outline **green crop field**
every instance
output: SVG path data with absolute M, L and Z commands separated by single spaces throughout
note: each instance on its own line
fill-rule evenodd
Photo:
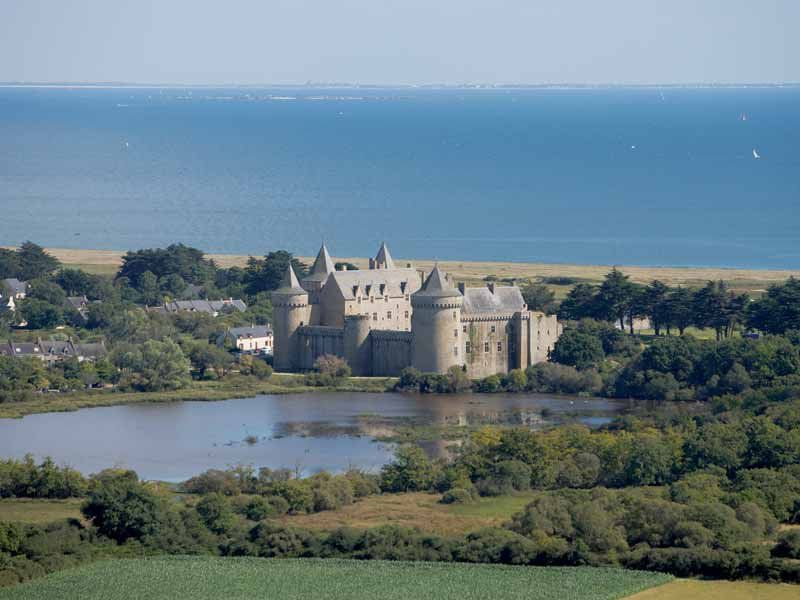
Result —
M 0 600 L 167 600 L 257 599 L 293 600 L 317 598 L 336 600 L 467 600 L 480 598 L 542 600 L 609 600 L 621 598 L 671 580 L 669 575 L 642 572 L 582 567 L 578 568 L 516 567 L 511 566 L 309 559 L 203 558 L 176 557 L 166 558 L 111 560 L 56 573 L 42 579 L 0 590 Z

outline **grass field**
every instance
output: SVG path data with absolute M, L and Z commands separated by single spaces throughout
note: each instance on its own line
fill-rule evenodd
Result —
M 611 569 L 577 568 L 516 567 L 488 565 L 331 560 L 276 560 L 244 558 L 155 558 L 113 560 L 60 572 L 38 580 L 0 591 L 0 600 L 182 600 L 251 599 L 298 600 L 302 599 L 359 600 L 465 600 L 492 598 L 499 600 L 609 600 L 621 598 L 669 581 L 671 577 L 661 574 Z
M 773 584 L 737 581 L 677 580 L 670 583 L 641 592 L 629 597 L 629 600 L 797 600 L 800 596 L 800 586 L 785 584 Z
M 62 500 L 24 499 L 0 499 L 0 521 L 28 523 L 33 524 L 46 523 L 71 518 L 81 519 L 80 507 L 83 501 L 82 499 L 73 498 Z
M 783 281 L 791 276 L 800 277 L 800 271 L 778 270 L 750 270 L 746 269 L 618 266 L 636 282 L 647 283 L 657 278 L 669 285 L 699 286 L 710 280 L 724 279 L 732 288 L 757 294 L 766 289 L 770 284 Z M 499 262 L 441 261 L 440 266 L 457 280 L 475 283 L 490 275 L 501 279 L 510 278 L 535 280 L 545 277 L 569 277 L 592 282 L 600 281 L 610 269 L 611 265 L 577 265 Z M 83 250 L 48 248 L 47 250 L 65 264 L 100 274 L 113 274 L 119 266 L 123 251 Z M 240 255 L 209 255 L 220 267 L 245 266 L 248 257 Z M 362 268 L 367 268 L 369 259 L 336 257 L 337 261 L 351 262 Z M 435 263 L 430 260 L 413 261 L 414 267 L 428 271 Z M 563 297 L 569 286 L 551 286 L 558 296 Z M 302 257 L 307 264 L 313 262 L 313 257 Z M 407 261 L 396 258 L 397 265 L 405 265 Z
M 283 522 L 305 528 L 321 530 L 328 530 L 340 527 L 366 528 L 389 524 L 418 528 L 425 531 L 442 535 L 457 535 L 487 527 L 501 525 L 526 506 L 532 499 L 533 493 L 481 499 L 472 505 L 444 505 L 439 503 L 439 495 L 424 493 L 406 493 L 369 496 L 356 503 L 334 511 L 326 511 L 312 514 L 283 517 Z

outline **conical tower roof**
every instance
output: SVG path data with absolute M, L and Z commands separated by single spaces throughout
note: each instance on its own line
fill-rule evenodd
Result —
M 414 296 L 435 297 L 441 298 L 454 297 L 460 297 L 461 293 L 449 283 L 445 275 L 436 264 L 420 290 L 415 293 Z
M 281 286 L 274 292 L 276 293 L 286 295 L 298 295 L 308 293 L 300 285 L 291 263 L 289 263 L 287 270 L 281 282 Z
M 335 266 L 324 243 L 323 244 L 319 251 L 312 267 L 311 272 L 308 277 L 304 278 L 304 281 L 317 281 L 324 282 L 330 274 L 335 271 Z
M 375 258 L 375 263 L 378 268 L 391 269 L 395 268 L 394 262 L 389 252 L 387 245 L 384 240 L 381 245 L 378 253 Z

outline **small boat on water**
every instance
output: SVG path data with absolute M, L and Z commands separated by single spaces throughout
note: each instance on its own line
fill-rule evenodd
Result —
M 740 115 L 740 116 L 739 120 L 744 122 L 748 120 L 747 114 L 744 112 L 743 111 Z
M 758 153 L 756 149 L 755 148 L 752 150 L 753 158 L 756 159 L 760 159 L 761 157 Z

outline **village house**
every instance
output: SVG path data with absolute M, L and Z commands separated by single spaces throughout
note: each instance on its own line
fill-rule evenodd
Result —
M 235 346 L 239 351 L 247 353 L 259 353 L 271 355 L 273 350 L 273 329 L 268 325 L 252 325 L 247 327 L 239 327 L 231 328 L 219 338 L 218 343 L 221 345 L 229 343 Z
M 183 311 L 192 312 L 202 312 L 216 317 L 222 314 L 234 311 L 245 312 L 247 308 L 245 302 L 240 299 L 229 298 L 222 300 L 180 300 L 168 302 L 162 306 L 147 308 L 153 312 L 159 312 L 168 314 L 172 314 Z
M 12 311 L 16 311 L 16 305 L 19 300 L 23 300 L 27 295 L 29 285 L 26 281 L 21 281 L 15 278 L 2 279 L 2 285 L 0 285 L 0 306 Z
M 33 342 L 23 342 L 9 341 L 0 343 L 0 355 L 11 356 L 19 358 L 37 358 L 48 364 L 50 364 L 75 357 L 79 362 L 87 361 L 94 361 L 107 355 L 107 351 L 103 342 L 93 343 L 76 343 L 69 339 L 65 341 L 51 341 L 38 338 Z

